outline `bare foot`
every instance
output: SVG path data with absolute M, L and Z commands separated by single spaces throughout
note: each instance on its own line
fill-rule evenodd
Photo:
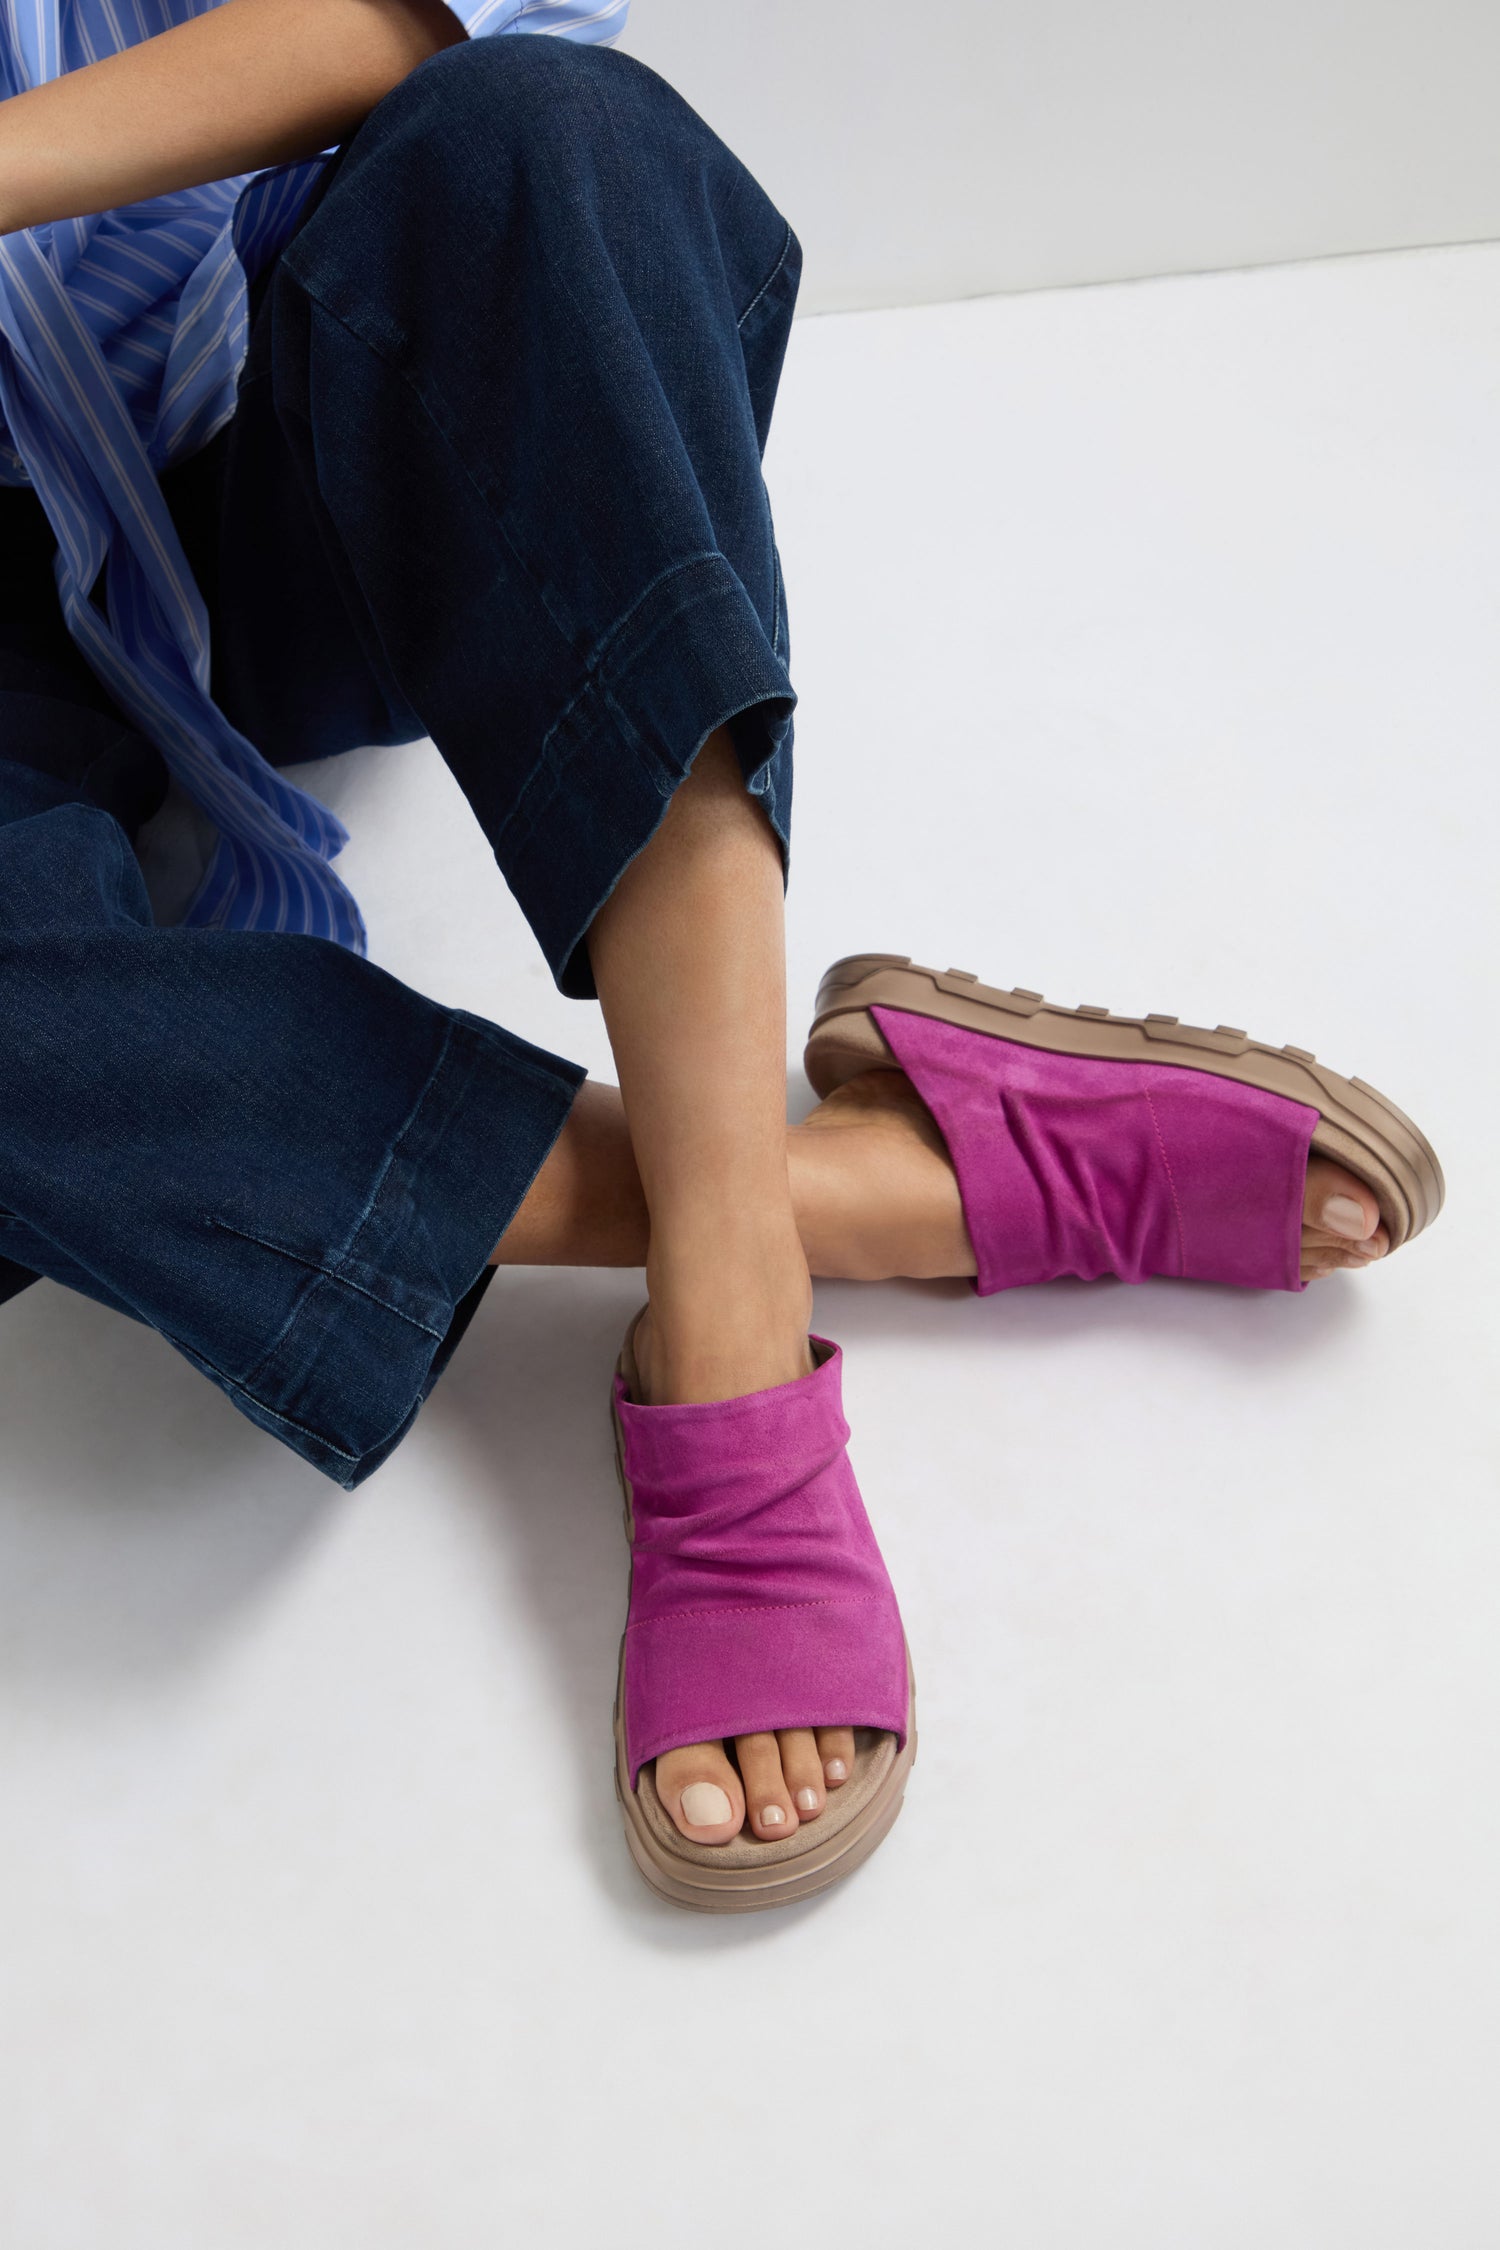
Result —
M 1308 1161 L 1302 1230 L 1301 1277 L 1305 1282 L 1342 1269 L 1361 1271 L 1384 1255 L 1390 1244 L 1373 1192 L 1352 1174 L 1329 1160 L 1314 1156 Z
M 799 1253 L 785 1258 L 786 1271 L 775 1281 L 767 1264 L 754 1287 L 726 1292 L 721 1274 L 698 1319 L 688 1309 L 690 1293 L 679 1283 L 671 1296 L 672 1320 L 658 1323 L 649 1307 L 636 1332 L 635 1354 L 645 1402 L 655 1404 L 736 1397 L 811 1374 L 813 1363 L 807 1332 L 811 1309 L 807 1269 Z M 745 1831 L 766 1842 L 781 1841 L 823 1812 L 829 1792 L 841 1787 L 854 1769 L 854 1739 L 850 1728 L 826 1727 L 739 1736 L 733 1743 L 706 1742 L 674 1750 L 655 1759 L 656 1794 L 685 1837 L 704 1845 L 722 1845 Z M 788 1300 L 800 1310 L 790 1319 L 771 1308 Z
M 813 1272 L 831 1278 L 862 1280 L 972 1277 L 977 1270 L 953 1166 L 936 1121 L 905 1073 L 893 1067 L 862 1072 L 828 1095 L 788 1136 L 788 1160 L 801 1237 Z
M 975 1266 L 952 1165 L 936 1123 L 905 1074 L 893 1068 L 865 1072 L 831 1094 L 789 1136 L 789 1160 L 802 1240 L 814 1272 L 845 1278 L 972 1276 Z M 697 1298 L 681 1277 L 652 1277 L 653 1303 L 670 1301 L 673 1317 L 658 1329 L 649 1310 L 637 1331 L 636 1352 L 646 1402 L 724 1399 L 796 1379 L 812 1370 L 806 1332 L 811 1294 L 800 1252 L 727 1261 Z M 655 1760 L 656 1793 L 686 1838 L 705 1845 L 722 1845 L 743 1832 L 774 1843 L 815 1818 L 853 1770 L 854 1740 L 848 1727 L 753 1735 L 674 1750 Z M 1390 1247 L 1373 1194 L 1353 1174 L 1316 1156 L 1307 1168 L 1301 1271 L 1305 1280 L 1374 1263 Z M 756 1276 L 748 1288 L 726 1289 L 724 1274 L 730 1269 Z
M 794 1190 L 814 1272 L 848 1279 L 970 1277 L 976 1270 L 951 1161 L 935 1121 L 906 1075 L 892 1066 L 863 1072 L 826 1097 L 789 1136 Z M 1385 1255 L 1390 1243 L 1373 1192 L 1345 1168 L 1315 1155 L 1307 1166 L 1300 1273 L 1304 1282 L 1342 1269 L 1361 1271 Z

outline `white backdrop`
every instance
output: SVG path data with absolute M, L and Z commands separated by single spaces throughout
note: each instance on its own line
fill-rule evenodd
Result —
M 854 1461 L 902 1602 L 920 1682 L 921 1753 L 901 1823 L 854 1881 L 783 1915 L 701 1918 L 656 1904 L 629 1867 L 610 1785 L 610 1716 L 627 1570 L 603 1399 L 641 1273 L 506 1269 L 404 1444 L 352 1495 L 284 1452 L 146 1326 L 45 1283 L 0 1313 L 0 2241 L 10 2250 L 1025 2250 L 1498 2250 L 1500 2021 L 1496 1435 L 1495 888 L 1500 307 L 1500 245 L 798 322 L 768 454 L 801 704 L 788 936 L 794 1049 L 821 969 L 856 946 L 910 951 L 1057 996 L 1238 1024 L 1366 1075 L 1422 1121 L 1448 1169 L 1451 1210 L 1386 1269 L 1291 1294 L 1068 1282 L 976 1300 L 962 1283 L 818 1286 L 815 1327 L 843 1345 Z M 412 744 L 335 759 L 298 775 L 350 825 L 345 871 L 385 969 L 611 1075 L 600 1011 L 561 999 L 437 750 Z
M 1500 236 L 1500 11 L 1491 0 L 1260 0 L 1252 7 L 1188 0 L 955 0 L 927 8 L 901 0 L 635 0 L 625 46 L 671 79 L 753 168 L 797 229 L 807 255 L 803 309 L 850 308 Z

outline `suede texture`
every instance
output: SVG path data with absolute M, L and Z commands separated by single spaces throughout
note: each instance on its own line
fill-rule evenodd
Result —
M 869 1013 L 939 1125 L 954 1165 L 977 1265 L 976 1288 L 981 1295 L 1067 1276 L 1138 1281 L 1160 1274 L 1265 1290 L 1299 1290 L 1301 1222 L 1308 1152 L 1319 1113 L 1309 1106 L 1193 1068 L 1053 1054 L 909 1012 L 877 1006 Z
M 803 1379 L 719 1403 L 653 1406 L 633 1403 L 619 1374 L 614 1385 L 635 1527 L 625 1665 L 625 1728 L 632 1787 L 643 1765 L 670 1748 L 757 1732 L 822 1725 L 865 1726 L 906 1739 L 909 1674 L 899 1610 L 849 1462 L 841 1398 L 842 1351 L 814 1336 L 815 1370 Z

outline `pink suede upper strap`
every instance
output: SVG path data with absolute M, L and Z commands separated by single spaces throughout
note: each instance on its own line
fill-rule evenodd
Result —
M 900 1064 L 935 1117 L 953 1161 L 978 1268 L 976 1286 L 980 1295 L 1067 1275 L 1091 1279 L 1110 1274 L 1130 1282 L 1165 1274 L 1261 1289 L 1299 1290 L 1301 1223 L 1308 1153 L 1317 1110 L 1212 1073 L 1181 1066 L 1091 1059 L 1055 1054 L 912 1013 L 877 1006 L 870 1011 Z
M 668 1749 L 747 1733 L 823 1725 L 865 1726 L 906 1737 L 908 1690 L 905 1644 L 896 1600 L 862 1503 L 846 1448 L 849 1431 L 841 1410 L 841 1350 L 823 1338 L 811 1338 L 820 1363 L 809 1377 L 713 1404 L 645 1406 L 631 1402 L 618 1375 L 615 1390 L 635 1525 L 625 1667 L 625 1728 L 632 1786 L 641 1766 Z

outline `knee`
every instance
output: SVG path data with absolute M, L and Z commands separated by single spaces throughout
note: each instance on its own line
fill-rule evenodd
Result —
M 522 215 L 533 230 L 592 228 L 624 255 L 676 237 L 684 263 L 704 242 L 705 223 L 717 237 L 706 249 L 746 297 L 752 295 L 785 242 L 786 224 L 740 161 L 672 87 L 640 62 L 615 50 L 539 34 L 483 36 L 430 57 L 388 101 L 395 142 L 429 210 L 434 199 L 453 212 L 460 239 L 472 240 L 482 212 Z
M 547 36 L 500 34 L 472 39 L 432 57 L 408 83 L 421 108 L 422 130 L 434 136 L 459 173 L 471 178 L 491 158 L 508 166 L 543 158 L 552 171 L 596 161 L 601 151 L 627 155 L 649 149 L 652 135 L 641 130 L 646 116 L 669 90 L 644 67 L 608 49 Z
M 550 276 L 566 267 L 580 241 L 640 287 L 658 290 L 682 277 L 707 274 L 739 315 L 785 252 L 787 225 L 735 156 L 672 88 L 638 61 L 617 51 L 537 34 L 500 34 L 467 41 L 428 58 L 379 104 L 353 139 L 346 167 L 283 260 L 310 290 L 320 257 L 327 259 L 345 320 L 362 295 L 349 279 L 355 261 L 371 292 L 400 288 L 437 299 L 460 293 L 475 279 L 519 293 L 526 276 Z

